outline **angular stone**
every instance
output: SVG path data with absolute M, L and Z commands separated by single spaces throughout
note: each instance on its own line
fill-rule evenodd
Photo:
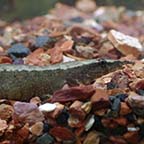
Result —
M 111 104 L 110 103 L 107 91 L 103 89 L 96 89 L 96 90 L 95 94 L 91 97 L 91 101 L 93 106 L 93 109 L 98 110 L 98 109 L 102 109 L 107 107 Z
M 45 134 L 37 138 L 36 144 L 53 144 L 54 142 L 54 138 L 48 134 Z
M 85 126 L 85 131 L 86 131 L 90 130 L 95 122 L 95 118 L 93 114 L 87 122 Z
M 120 115 L 126 115 L 132 112 L 132 111 L 128 105 L 124 102 L 121 102 L 120 111 Z
M 0 118 L 0 137 L 8 127 L 7 122 L 5 120 L 1 120 Z
M 38 136 L 40 136 L 42 134 L 43 130 L 43 126 L 44 126 L 42 122 L 38 122 L 36 123 L 33 125 L 31 125 L 33 126 L 29 128 L 31 129 L 29 129 L 32 134 Z
M 91 131 L 90 134 L 89 132 L 86 138 L 83 143 L 84 144 L 99 144 L 100 142 L 100 134 L 99 133 L 95 131 Z
M 69 111 L 70 115 L 75 117 L 81 120 L 83 120 L 85 118 L 86 114 L 82 108 L 81 107 L 83 104 L 84 103 L 80 101 L 76 101 L 74 102 L 73 102 L 69 109 Z
M 137 94 L 133 92 L 131 92 L 128 97 L 127 101 L 129 105 L 133 108 L 142 108 L 143 110 L 144 106 L 144 97 Z
M 113 44 L 117 49 L 118 50 L 123 54 L 126 55 L 132 54 L 137 57 L 142 54 L 141 53 L 143 50 L 144 52 L 144 50 L 141 44 L 137 38 L 129 36 L 114 30 L 111 30 L 108 35 L 108 38 Z
M 7 52 L 9 56 L 10 55 L 13 59 L 17 58 L 21 58 L 25 57 L 30 53 L 30 49 L 29 49 L 22 44 L 20 43 L 16 44 L 15 44 L 10 48 L 9 48 Z
M 133 131 L 135 132 L 128 132 L 123 135 L 124 139 L 128 142 L 132 144 L 134 144 L 138 143 L 139 139 L 139 136 L 138 131 Z
M 37 122 L 40 122 L 44 120 L 44 114 L 43 116 L 42 112 L 40 112 L 37 106 L 37 105 L 31 103 L 21 102 L 16 102 L 14 105 L 14 114 L 13 116 L 14 120 L 19 121 L 21 123 L 28 123 L 32 125 L 33 124 Z
M 13 107 L 9 105 L 5 104 L 1 104 L 0 107 L 0 119 L 5 120 L 9 120 L 7 119 L 11 118 L 12 115 L 14 111 Z

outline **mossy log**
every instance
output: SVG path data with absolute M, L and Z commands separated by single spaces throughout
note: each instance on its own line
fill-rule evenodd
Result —
M 45 94 L 51 94 L 55 91 L 63 87 L 65 83 L 69 83 L 75 85 L 79 83 L 89 84 L 91 82 L 96 78 L 122 67 L 122 66 L 125 62 L 109 60 L 103 60 L 99 61 L 95 60 L 85 60 L 87 61 L 83 61 L 71 62 L 59 64 L 43 67 L 36 66 L 18 65 L 0 65 L 0 99 L 11 99 L 16 100 L 27 101 L 31 98 L 35 96 L 41 96 Z

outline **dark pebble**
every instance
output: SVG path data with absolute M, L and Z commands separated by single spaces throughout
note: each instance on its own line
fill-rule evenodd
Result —
M 128 114 L 124 117 L 130 122 L 135 122 L 136 120 L 136 116 L 132 113 Z
M 139 126 L 140 128 L 139 134 L 141 138 L 144 138 L 144 124 L 143 124 Z
M 14 60 L 13 63 L 13 64 L 17 65 L 21 64 L 25 64 L 24 63 L 23 59 L 19 58 L 18 58 Z
M 134 112 L 137 116 L 142 117 L 144 118 L 144 109 L 142 108 L 133 108 L 133 114 Z
M 104 129 L 104 128 L 101 122 L 101 117 L 97 116 L 94 116 L 95 121 L 92 128 L 94 130 L 100 131 Z
M 77 38 L 78 37 L 73 38 L 76 43 L 78 43 L 89 44 L 92 40 L 92 39 L 87 37 L 81 36 L 83 37 Z
M 18 44 L 14 44 L 11 48 L 8 49 L 7 54 L 14 60 L 17 58 L 22 58 L 27 56 L 28 54 L 29 56 L 30 50 L 30 49 L 26 47 L 22 44 L 20 43 L 16 43 Z
M 116 94 L 118 95 L 110 96 L 109 99 L 111 102 L 115 100 L 116 99 L 120 99 L 120 101 L 124 102 L 125 100 L 128 96 L 127 94 Z
M 44 122 L 43 129 L 43 133 L 47 133 L 50 129 L 51 127 L 48 123 Z
M 50 43 L 54 42 L 55 41 L 54 38 L 51 38 L 47 36 L 38 36 L 35 40 L 34 46 L 37 47 L 43 47 L 49 44 Z
M 138 94 L 142 96 L 144 96 L 144 90 L 141 89 L 137 91 Z
M 120 108 L 120 99 L 118 98 L 116 98 L 113 102 L 111 106 L 111 110 L 114 111 L 119 112 Z
M 111 82 L 110 82 L 108 83 L 107 84 L 107 88 L 108 90 L 111 89 L 117 88 L 117 85 L 115 83 Z
M 45 134 L 37 138 L 36 143 L 37 144 L 53 144 L 54 142 L 54 138 L 48 134 Z
M 59 125 L 67 125 L 69 116 L 69 114 L 65 108 L 58 116 L 56 120 Z
M 122 135 L 127 132 L 127 127 L 121 126 L 119 126 L 113 129 L 109 129 L 109 133 L 110 133 L 115 136 L 118 135 Z
M 71 18 L 70 21 L 73 22 L 77 23 L 81 23 L 85 20 L 81 17 L 73 17 L 75 18 Z

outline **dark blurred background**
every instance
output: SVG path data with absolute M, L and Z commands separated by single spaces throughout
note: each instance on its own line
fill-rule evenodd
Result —
M 74 5 L 76 1 L 77 0 L 0 0 L 0 19 L 8 20 L 9 21 L 16 19 L 23 20 L 21 19 L 31 18 L 35 16 L 42 15 L 46 14 L 47 13 L 49 9 L 53 8 L 56 2 L 62 2 L 70 5 Z M 137 10 L 141 9 L 142 10 L 144 6 L 144 0 L 96 0 L 98 6 L 99 5 L 117 5 L 115 6 L 123 5 L 127 7 L 129 9 L 133 9 Z

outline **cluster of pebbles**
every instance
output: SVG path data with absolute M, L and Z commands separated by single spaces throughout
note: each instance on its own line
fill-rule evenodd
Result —
M 25 21 L 23 23 L 15 22 L 10 24 L 0 22 L 0 50 L 0 64 L 20 64 L 40 66 L 45 66 L 65 62 L 90 59 L 110 59 L 131 61 L 132 63 L 124 66 L 123 69 L 115 71 L 96 79 L 93 83 L 88 85 L 80 84 L 76 86 L 70 86 L 65 84 L 63 88 L 55 92 L 51 96 L 47 95 L 46 99 L 43 100 L 36 96 L 28 102 L 0 99 L 0 143 L 3 144 L 87 144 L 144 144 L 144 55 L 144 45 L 143 12 L 137 12 L 129 11 L 123 8 L 107 7 L 97 7 L 93 13 L 86 13 L 75 8 L 59 4 L 53 9 L 49 15 L 38 17 L 34 19 Z

